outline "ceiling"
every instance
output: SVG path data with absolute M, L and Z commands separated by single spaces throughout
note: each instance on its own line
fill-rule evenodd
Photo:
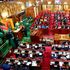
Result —
M 55 0 L 43 0 L 43 2 L 48 3 L 46 2 L 52 1 L 50 2 L 54 4 L 55 2 Z M 68 2 L 66 3 L 70 4 L 70 0 L 61 0 L 62 5 L 64 2 Z M 36 0 L 19 0 L 25 2 L 28 1 L 35 2 Z M 37 0 L 39 1 L 40 1 L 42 0 Z M 16 0 L 18 1 L 20 1 L 18 0 Z
M 31 1 L 33 3 L 37 0 L 0 0 L 1 1 L 21 1 L 25 3 L 27 1 Z M 44 3 L 48 3 L 46 2 L 51 1 L 52 4 L 56 3 L 55 2 L 55 0 L 43 0 Z M 62 5 L 64 2 L 68 2 L 66 3 L 70 4 L 70 0 L 61 0 Z M 40 1 L 42 0 L 38 0 L 36 1 Z

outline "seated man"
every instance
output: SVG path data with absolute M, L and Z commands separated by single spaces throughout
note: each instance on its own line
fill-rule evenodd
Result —
M 3 70 L 10 70 L 10 64 L 9 66 L 8 62 L 4 63 L 2 66 Z

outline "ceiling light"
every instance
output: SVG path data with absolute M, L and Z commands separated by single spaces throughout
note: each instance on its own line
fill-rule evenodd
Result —
M 17 4 L 22 4 L 22 2 L 17 2 Z
M 67 4 L 67 2 L 64 2 L 64 4 Z
M 48 3 L 49 4 L 51 4 L 50 0 Z

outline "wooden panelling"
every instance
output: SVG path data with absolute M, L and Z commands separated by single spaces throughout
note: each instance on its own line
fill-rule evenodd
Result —
M 33 6 L 26 9 L 26 15 L 29 16 L 35 17 L 34 8 Z

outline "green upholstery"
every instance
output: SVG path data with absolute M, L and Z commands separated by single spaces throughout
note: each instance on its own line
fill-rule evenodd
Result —
M 12 47 L 16 47 L 14 41 L 14 39 L 10 39 L 10 42 Z
M 4 38 L 2 37 L 4 36 L 2 32 L 0 32 L 0 38 Z
M 1 54 L 0 58 L 1 56 L 0 63 L 2 62 L 4 57 L 6 56 L 8 52 L 11 47 L 10 48 L 9 42 L 6 37 L 6 35 L 7 31 L 0 30 L 0 50 Z
M 26 27 L 27 33 L 27 37 L 23 37 L 22 41 L 23 43 L 27 42 L 31 42 L 30 35 L 31 31 L 30 33 L 30 28 L 33 22 L 33 18 L 31 17 L 24 17 L 22 21 L 22 24 Z
M 16 25 L 15 23 L 15 29 L 16 29 L 21 25 L 25 26 L 25 27 L 27 31 L 27 37 L 23 37 L 22 41 L 23 43 L 26 42 L 31 42 L 30 35 L 30 28 L 33 22 L 33 18 L 31 16 L 29 17 L 24 16 L 21 22 L 17 22 L 20 24 Z M 13 43 L 12 41 L 13 45 L 15 44 Z
M 0 46 L 3 42 L 3 41 L 0 37 Z
M 9 41 L 7 39 L 6 42 L 0 46 L 0 50 L 2 54 L 2 58 L 4 58 L 7 54 L 9 51 L 11 47 L 9 44 Z M 0 59 L 0 64 L 2 61 L 2 59 Z
M 22 42 L 22 43 L 31 42 L 31 41 L 30 37 L 23 37 Z

